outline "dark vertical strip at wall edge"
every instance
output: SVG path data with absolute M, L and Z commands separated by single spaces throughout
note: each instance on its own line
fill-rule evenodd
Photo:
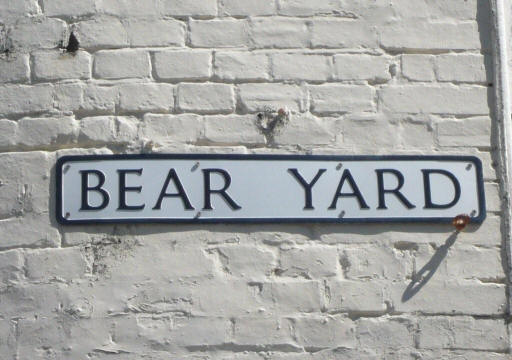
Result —
M 502 230 L 507 260 L 507 270 L 508 304 L 507 313 L 510 318 L 512 311 L 512 248 L 511 244 L 512 238 L 512 207 L 510 190 L 512 175 L 512 150 L 511 146 L 512 126 L 512 121 L 510 105 L 510 79 L 509 72 L 510 34 L 509 28 L 511 24 L 510 18 L 511 6 L 509 2 L 504 0 L 491 0 L 492 32 L 492 50 L 494 74 L 494 89 L 496 126 L 496 132 L 495 136 L 499 147 L 496 155 L 499 161 L 499 168 L 500 194 L 502 201 Z

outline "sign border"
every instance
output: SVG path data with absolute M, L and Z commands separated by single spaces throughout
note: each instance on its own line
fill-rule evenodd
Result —
M 479 216 L 470 218 L 472 223 L 482 223 L 486 217 L 486 211 L 484 185 L 481 160 L 477 156 L 463 155 L 302 155 L 292 154 L 288 155 L 282 154 L 173 154 L 152 153 L 146 154 L 65 155 L 57 159 L 56 166 L 56 218 L 59 224 L 63 225 L 84 224 L 107 224 L 178 223 L 182 224 L 227 223 L 267 224 L 272 223 L 330 223 L 334 224 L 351 223 L 450 223 L 453 218 L 441 217 L 428 217 L 422 218 L 408 217 L 348 219 L 342 218 L 276 218 L 270 219 L 244 218 L 228 219 L 224 218 L 212 219 L 203 218 L 185 219 L 146 218 L 132 219 L 123 219 L 69 220 L 62 216 L 62 170 L 65 163 L 71 161 L 118 160 L 174 159 L 179 160 L 216 160 L 220 159 L 233 160 L 285 160 L 354 161 L 414 161 L 418 160 L 429 161 L 463 161 L 472 162 L 476 168 L 478 201 L 479 205 Z

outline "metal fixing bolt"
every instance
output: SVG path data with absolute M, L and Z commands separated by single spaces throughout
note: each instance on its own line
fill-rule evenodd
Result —
M 461 215 L 457 215 L 452 221 L 452 224 L 456 229 L 459 233 L 461 231 L 470 223 L 471 219 L 469 215 L 465 214 L 459 214 Z

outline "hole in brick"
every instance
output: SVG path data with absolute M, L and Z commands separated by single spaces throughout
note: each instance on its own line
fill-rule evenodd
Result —
M 66 51 L 71 53 L 75 53 L 79 48 L 79 42 L 73 32 L 72 31 L 69 37 L 68 44 L 66 48 Z

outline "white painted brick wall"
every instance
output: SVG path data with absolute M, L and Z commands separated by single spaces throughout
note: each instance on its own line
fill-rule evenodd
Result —
M 502 207 L 498 144 L 489 2 L 474 0 L 257 0 L 0 0 L 0 358 L 7 360 L 68 359 L 299 360 L 390 359 L 503 360 L 511 358 L 507 306 L 508 273 Z M 55 162 L 59 156 L 142 152 L 175 153 L 318 154 L 422 154 L 473 155 L 482 159 L 488 215 L 481 225 L 470 224 L 447 249 L 453 227 L 441 224 L 374 224 L 118 225 L 58 226 L 55 217 Z M 261 130 L 258 113 L 289 109 L 289 121 L 271 133 Z M 80 50 L 74 53 L 64 51 L 71 31 L 79 38 Z M 424 279 L 420 289 L 410 289 Z

